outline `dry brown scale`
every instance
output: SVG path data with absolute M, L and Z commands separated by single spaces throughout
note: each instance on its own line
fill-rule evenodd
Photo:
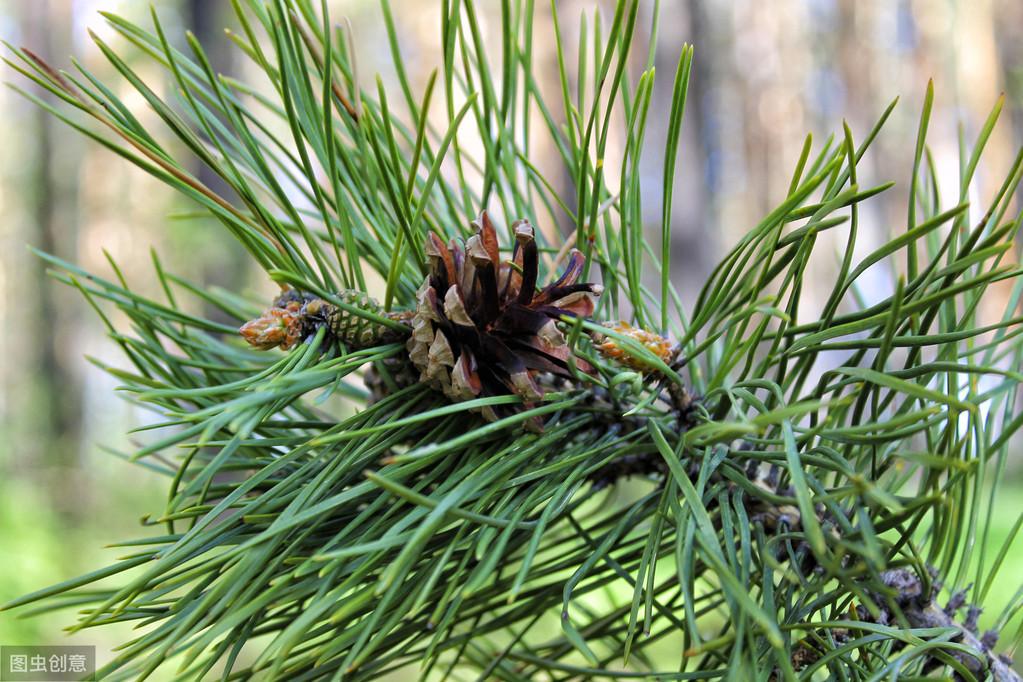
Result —
M 944 609 L 937 604 L 936 598 L 941 586 L 936 579 L 936 572 L 931 568 L 931 579 L 926 581 L 909 568 L 896 568 L 881 573 L 882 582 L 888 587 L 888 594 L 869 592 L 871 599 L 882 607 L 877 617 L 872 617 L 864 606 L 857 609 L 861 620 L 871 620 L 883 625 L 893 624 L 897 617 L 888 611 L 888 603 L 894 603 L 911 628 L 950 628 L 956 631 L 951 641 L 968 646 L 979 655 L 973 656 L 953 650 L 946 651 L 979 680 L 988 672 L 994 682 L 1020 682 L 1022 677 L 1013 669 L 1011 659 L 994 651 L 1000 634 L 993 630 L 978 634 L 978 619 L 981 612 L 979 607 L 966 604 L 966 591 L 953 593 Z M 936 668 L 942 665 L 939 659 L 931 656 L 928 667 Z M 965 618 L 960 621 L 957 616 L 965 607 Z M 954 679 L 961 680 L 961 676 L 955 674 Z
M 863 605 L 854 608 L 855 619 L 887 626 L 896 624 L 900 614 L 912 629 L 937 628 L 952 629 L 955 633 L 950 641 L 968 646 L 976 652 L 976 657 L 951 649 L 945 652 L 965 668 L 977 679 L 984 679 L 989 672 L 992 682 L 1020 682 L 1020 676 L 1012 667 L 1012 662 L 1007 656 L 998 654 L 994 651 L 999 638 L 998 632 L 993 630 L 978 634 L 978 621 L 981 611 L 979 607 L 966 604 L 966 591 L 953 593 L 944 609 L 937 605 L 936 598 L 941 586 L 936 580 L 937 570 L 930 569 L 930 580 L 925 581 L 909 567 L 886 570 L 881 575 L 882 583 L 888 588 L 886 593 L 867 590 L 868 596 L 880 607 L 876 617 Z M 829 639 L 836 645 L 844 644 L 854 637 L 851 629 L 835 629 L 817 631 L 814 636 L 805 638 L 796 645 L 792 655 L 793 668 L 801 670 L 817 662 L 831 647 Z M 923 673 L 932 672 L 945 664 L 936 655 L 929 655 Z M 892 603 L 898 609 L 898 615 L 888 611 Z M 965 610 L 964 616 L 961 621 L 956 615 Z M 954 674 L 953 679 L 962 680 L 962 675 Z

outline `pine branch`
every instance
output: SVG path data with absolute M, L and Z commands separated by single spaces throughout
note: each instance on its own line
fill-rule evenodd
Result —
M 916 145 L 907 226 L 857 262 L 860 205 L 884 200 L 891 183 L 861 188 L 856 171 L 895 104 L 857 145 L 849 128 L 816 150 L 808 138 L 786 195 L 719 263 L 690 307 L 670 283 L 670 205 L 693 50 L 681 49 L 668 110 L 659 255 L 643 233 L 640 161 L 656 145 L 645 136 L 656 75 L 649 67 L 634 84 L 626 66 L 639 14 L 636 0 L 619 0 L 609 23 L 584 24 L 578 55 L 566 55 L 561 14 L 553 13 L 560 93 L 545 100 L 533 60 L 534 4 L 518 0 L 503 4 L 501 59 L 488 54 L 475 3 L 442 3 L 440 66 L 423 93 L 413 92 L 389 5 L 381 2 L 401 97 L 362 82 L 347 35 L 311 0 L 234 2 L 241 31 L 229 36 L 266 81 L 249 85 L 215 73 L 195 39 L 176 49 L 154 13 L 152 32 L 110 15 L 112 29 L 165 70 L 174 99 L 162 99 L 114 49 L 92 36 L 109 62 L 163 123 L 149 130 L 109 86 L 80 65 L 61 73 L 26 50 L 11 49 L 10 65 L 63 103 L 42 107 L 182 194 L 220 221 L 283 291 L 274 302 L 254 302 L 185 281 L 156 264 L 166 304 L 42 253 L 57 279 L 77 288 L 102 317 L 130 365 L 104 368 L 121 381 L 123 395 L 159 416 L 130 459 L 169 477 L 168 503 L 151 518 L 164 532 L 124 543 L 130 554 L 108 567 L 5 604 L 82 608 L 76 629 L 128 622 L 141 627 L 101 675 L 142 677 L 172 668 L 184 678 L 371 678 L 416 662 L 427 677 L 469 672 L 483 679 L 594 677 L 809 679 L 822 674 L 853 680 L 934 674 L 1019 679 L 976 623 L 1021 523 L 993 559 L 987 539 L 998 481 L 1018 429 L 1023 280 L 1012 256 L 1021 222 L 1012 201 L 1023 175 L 1022 151 L 971 227 L 968 198 L 1001 102 L 964 154 L 957 206 L 942 207 L 925 144 L 933 94 L 928 90 Z M 848 234 L 832 291 L 808 314 L 804 287 L 821 233 Z M 540 146 L 555 150 L 573 187 L 562 197 L 529 153 Z M 168 136 L 206 165 L 229 189 L 220 196 L 188 173 Z M 871 267 L 892 273 L 892 289 L 867 303 L 858 286 Z M 992 320 L 979 308 L 1002 282 L 1012 288 L 1000 316 Z M 1003 641 L 1022 604 L 1020 591 L 993 621 Z M 196 303 L 211 305 L 235 320 L 225 325 L 190 313 Z M 385 282 L 381 306 L 366 288 L 371 270 Z M 941 610 L 931 566 L 954 603 Z M 613 131 L 625 141 L 620 159 L 609 158 Z M 126 332 L 106 315 L 111 306 L 129 321 Z M 621 184 L 611 188 L 605 168 L 621 167 Z M 571 84 L 569 62 L 590 88 Z

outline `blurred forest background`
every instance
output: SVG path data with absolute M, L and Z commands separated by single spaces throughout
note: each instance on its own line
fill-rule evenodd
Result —
M 873 248 L 889 230 L 902 229 L 918 117 L 928 79 L 935 79 L 936 99 L 929 137 L 940 172 L 956 186 L 960 129 L 970 143 L 1001 92 L 1007 107 L 988 149 L 973 200 L 989 198 L 1023 140 L 1023 1 L 1009 0 L 663 0 L 656 61 L 659 71 L 654 107 L 670 99 L 671 76 L 682 42 L 695 44 L 696 55 L 684 133 L 673 239 L 676 284 L 691 300 L 719 255 L 782 198 L 807 131 L 820 143 L 846 121 L 860 140 L 894 96 L 902 96 L 899 107 L 860 167 L 861 186 L 892 179 L 900 183 L 860 218 L 864 252 Z M 124 361 L 79 293 L 51 282 L 29 244 L 107 276 L 106 251 L 139 291 L 156 291 L 149 250 L 155 248 L 166 268 L 206 286 L 220 286 L 268 300 L 274 289 L 223 230 L 150 177 L 81 137 L 7 88 L 0 95 L 0 435 L 0 602 L 105 564 L 118 553 L 101 545 L 140 534 L 138 514 L 159 508 L 166 482 L 111 455 L 131 451 L 128 429 L 144 424 L 148 416 L 115 396 L 116 381 L 88 362 L 85 355 L 116 366 Z M 137 95 L 131 95 L 87 36 L 91 27 L 152 81 L 166 85 L 166 77 L 104 26 L 100 11 L 113 11 L 149 28 L 149 3 L 136 0 L 0 0 L 0 38 L 29 48 L 57 66 L 69 67 L 72 54 L 119 91 L 143 121 L 155 122 Z M 245 76 L 248 65 L 223 37 L 234 24 L 229 0 L 155 0 L 169 37 L 181 43 L 188 28 L 205 44 L 217 71 Z M 391 0 L 410 72 L 421 89 L 440 58 L 439 0 Z M 332 17 L 351 20 L 361 73 L 367 83 L 377 71 L 393 86 L 378 0 L 332 1 Z M 68 615 L 54 614 L 27 620 L 0 613 L 0 644 L 60 643 Z M 548 2 L 538 2 L 535 25 L 538 77 L 557 78 Z M 655 229 L 665 130 L 647 131 L 651 231 Z M 594 0 L 556 0 L 562 27 L 572 45 L 583 9 L 592 28 Z M 1009 487 L 1000 495 L 1006 534 L 1023 504 L 1023 477 L 1018 456 Z M 103 630 L 76 635 L 73 642 L 98 645 L 102 661 L 122 633 Z M 479 0 L 480 18 L 498 45 L 500 0 Z M 1023 548 L 1020 542 L 1001 576 L 1009 593 L 1019 588 Z M 639 39 L 647 40 L 654 1 L 643 3 Z M 2 79 L 25 85 L 5 65 Z M 604 20 L 610 19 L 612 2 L 604 2 Z M 815 276 L 830 277 L 826 262 Z M 666 111 L 650 123 L 665 125 Z

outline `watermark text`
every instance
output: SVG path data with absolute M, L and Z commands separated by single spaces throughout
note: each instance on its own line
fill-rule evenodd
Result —
M 95 680 L 95 646 L 0 646 L 0 682 L 53 682 Z

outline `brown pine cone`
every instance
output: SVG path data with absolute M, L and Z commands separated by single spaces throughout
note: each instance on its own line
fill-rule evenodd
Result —
M 462 245 L 453 240 L 448 246 L 432 232 L 426 247 L 432 270 L 418 292 L 418 306 L 412 321 L 413 333 L 406 344 L 412 361 L 419 370 L 421 380 L 456 401 L 511 394 L 520 396 L 527 408 L 541 400 L 545 392 L 535 379 L 538 373 L 545 372 L 570 378 L 568 363 L 571 350 L 557 322 L 561 315 L 589 317 L 603 288 L 596 284 L 576 283 L 583 269 L 584 255 L 573 249 L 561 278 L 537 292 L 538 252 L 532 225 L 523 219 L 513 224 L 516 242 L 510 263 L 500 259 L 496 230 L 485 211 L 474 224 L 477 232 Z M 515 412 L 517 408 L 497 409 L 487 406 L 479 410 L 488 421 Z M 580 371 L 591 373 L 594 368 L 579 358 L 574 361 Z

